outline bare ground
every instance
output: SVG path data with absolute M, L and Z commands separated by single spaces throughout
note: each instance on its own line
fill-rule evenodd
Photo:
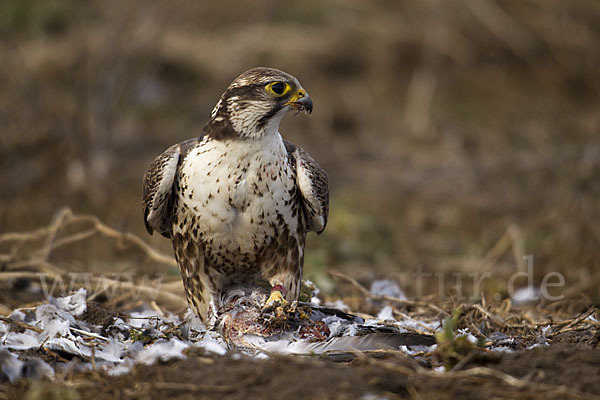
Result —
M 220 398 L 235 399 L 258 398 L 325 398 L 330 399 L 365 398 L 369 395 L 377 395 L 383 398 L 427 398 L 450 399 L 512 398 L 535 399 L 596 398 L 600 385 L 597 378 L 600 371 L 600 350 L 558 344 L 547 347 L 507 354 L 480 353 L 459 370 L 443 373 L 433 373 L 409 358 L 399 353 L 357 355 L 353 361 L 337 362 L 326 359 L 272 356 L 269 360 L 257 360 L 244 356 L 240 358 L 212 356 L 196 352 L 189 352 L 187 360 L 169 362 L 149 367 L 136 367 L 131 374 L 115 378 L 96 373 L 70 374 L 64 381 L 52 382 L 23 381 L 16 384 L 3 385 L 0 391 L 6 398 L 22 398 L 27 395 L 39 400 L 50 394 L 59 398 L 67 393 L 75 393 L 81 398 L 96 398 L 103 397 L 128 399 L 139 398 Z

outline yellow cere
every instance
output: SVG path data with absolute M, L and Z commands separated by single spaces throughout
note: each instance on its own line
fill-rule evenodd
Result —
M 299 89 L 290 99 L 288 103 L 293 103 L 304 97 L 305 97 L 306 94 L 304 90 L 303 89 Z

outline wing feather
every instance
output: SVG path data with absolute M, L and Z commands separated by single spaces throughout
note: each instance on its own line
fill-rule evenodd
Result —
M 151 234 L 155 230 L 164 236 L 170 239 L 174 200 L 174 184 L 180 163 L 191 148 L 198 143 L 199 139 L 193 138 L 170 147 L 153 160 L 143 178 L 143 199 L 144 221 L 147 231 Z
M 328 178 L 327 174 L 310 155 L 304 151 L 301 147 L 297 146 L 290 142 L 284 140 L 285 145 L 288 152 L 294 160 L 296 169 L 296 183 L 300 191 L 303 200 L 302 204 L 307 218 L 307 227 L 308 231 L 315 231 L 318 235 L 324 230 L 327 223 L 329 210 L 329 197 Z

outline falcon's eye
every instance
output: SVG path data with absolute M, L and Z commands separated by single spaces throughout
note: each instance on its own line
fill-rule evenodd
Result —
M 273 83 L 269 83 L 266 87 L 267 92 L 276 97 L 280 97 L 284 95 L 290 91 L 291 89 L 290 85 L 284 82 L 271 82 Z
M 271 87 L 271 89 L 275 94 L 282 95 L 285 89 L 285 85 L 282 83 L 279 82 L 274 84 Z

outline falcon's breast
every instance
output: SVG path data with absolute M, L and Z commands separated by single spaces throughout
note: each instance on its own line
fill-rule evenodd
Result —
M 277 224 L 285 224 L 289 230 L 295 232 L 298 227 L 298 210 L 295 173 L 280 135 L 274 135 L 250 142 L 220 141 L 206 137 L 188 153 L 182 163 L 177 184 L 178 212 L 189 214 L 189 221 L 194 220 L 195 238 L 210 237 L 213 243 L 218 243 L 225 251 L 247 255 L 255 252 L 277 234 Z M 188 230 L 189 226 L 174 226 L 174 232 Z

